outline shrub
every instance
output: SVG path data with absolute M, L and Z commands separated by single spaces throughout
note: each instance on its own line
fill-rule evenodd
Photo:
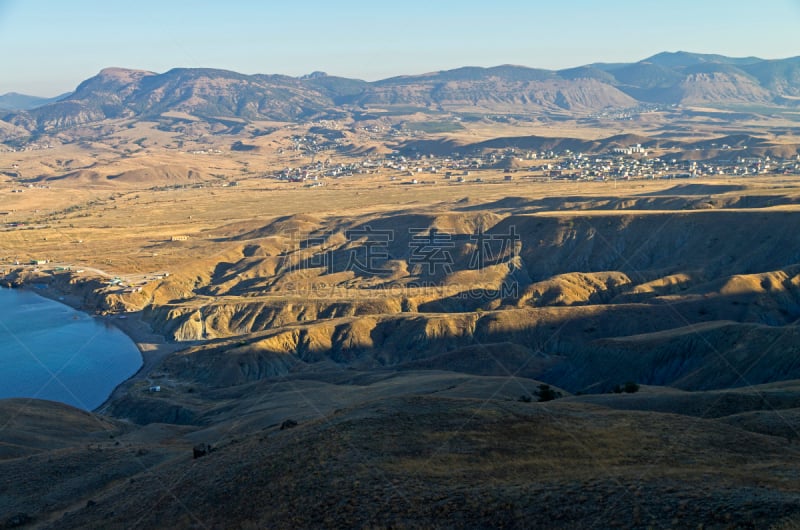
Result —
M 280 430 L 284 430 L 293 428 L 297 426 L 298 424 L 295 420 L 289 419 L 287 419 L 282 422 L 280 426 Z
M 545 402 L 553 400 L 558 398 L 562 396 L 560 392 L 553 390 L 549 385 L 545 384 L 539 384 L 539 390 L 535 394 L 539 397 L 538 402 Z
M 638 392 L 639 386 L 636 382 L 629 382 L 631 381 L 625 383 L 624 388 L 624 392 L 629 393 L 634 393 Z

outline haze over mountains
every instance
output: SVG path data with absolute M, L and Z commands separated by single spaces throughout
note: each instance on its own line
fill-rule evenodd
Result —
M 298 78 L 281 75 L 246 75 L 226 70 L 177 68 L 162 74 L 147 71 L 108 68 L 80 84 L 72 94 L 53 100 L 38 101 L 12 94 L 0 96 L 0 106 L 15 109 L 0 115 L 16 134 L 53 132 L 73 126 L 116 118 L 154 119 L 166 113 L 184 113 L 204 119 L 227 119 L 297 121 L 390 106 L 431 112 L 548 114 L 576 116 L 646 106 L 708 106 L 738 108 L 745 106 L 778 107 L 800 107 L 800 57 L 777 60 L 769 60 L 676 52 L 658 54 L 633 64 L 597 64 L 556 71 L 506 65 L 489 68 L 469 67 L 412 76 L 402 76 L 371 82 L 332 76 L 319 72 Z

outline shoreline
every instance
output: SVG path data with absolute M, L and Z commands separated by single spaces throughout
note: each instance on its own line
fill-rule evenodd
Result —
M 23 282 L 17 287 L 11 287 L 22 289 L 63 304 L 89 315 L 115 327 L 128 337 L 134 344 L 139 351 L 143 363 L 135 373 L 115 386 L 108 396 L 100 405 L 88 412 L 105 415 L 111 402 L 124 396 L 135 383 L 147 380 L 148 376 L 159 363 L 170 354 L 188 348 L 188 344 L 168 342 L 164 337 L 153 332 L 149 324 L 141 318 L 139 313 L 126 313 L 122 319 L 117 315 L 98 315 L 82 304 L 82 299 L 73 293 L 62 291 L 49 282 L 33 285 Z
M 167 342 L 164 337 L 153 333 L 148 323 L 141 319 L 139 315 L 126 314 L 126 319 L 110 316 L 97 316 L 118 329 L 131 339 L 139 351 L 142 358 L 142 365 L 132 376 L 121 382 L 115 387 L 103 403 L 90 412 L 98 414 L 106 414 L 107 409 L 111 402 L 122 397 L 128 393 L 131 387 L 137 383 L 148 379 L 148 376 L 158 364 L 170 354 L 188 348 L 187 344 Z

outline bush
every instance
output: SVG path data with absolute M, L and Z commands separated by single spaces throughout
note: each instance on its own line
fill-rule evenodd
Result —
M 638 384 L 634 382 L 626 382 L 624 386 L 624 392 L 629 393 L 634 393 L 638 392 L 639 388 Z
M 299 425 L 297 421 L 291 419 L 287 419 L 282 422 L 280 426 L 280 430 L 284 430 L 293 428 Z
M 552 389 L 549 385 L 545 384 L 539 384 L 539 390 L 535 394 L 539 397 L 538 402 L 545 402 L 553 400 L 561 397 L 563 395 L 561 393 Z

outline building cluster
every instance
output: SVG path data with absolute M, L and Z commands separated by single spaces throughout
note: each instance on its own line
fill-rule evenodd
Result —
M 350 177 L 356 174 L 374 173 L 382 166 L 368 160 L 356 162 L 333 164 L 329 158 L 328 160 L 315 162 L 297 167 L 287 167 L 271 175 L 275 179 L 284 181 L 295 182 L 317 181 L 324 177 L 333 178 Z
M 637 157 L 635 152 L 628 154 L 612 153 L 601 155 L 568 154 L 559 158 L 557 162 L 543 166 L 548 177 L 576 180 L 583 180 L 679 178 L 690 178 L 708 176 L 753 176 L 761 174 L 778 174 L 793 175 L 800 174 L 800 158 L 785 160 L 776 160 L 769 157 L 736 157 L 731 159 L 708 161 L 681 160 L 668 156 L 657 158 Z
M 43 150 L 55 148 L 52 144 L 48 143 L 43 143 L 31 142 L 23 145 L 14 147 L 6 144 L 0 144 L 0 152 L 6 152 L 10 153 L 23 152 Z
M 370 159 L 334 164 L 329 159 L 297 167 L 288 167 L 270 176 L 279 180 L 297 182 L 318 181 L 324 178 L 339 178 L 362 174 L 386 172 L 395 179 L 400 176 L 441 175 L 443 179 L 462 181 L 473 172 L 488 170 L 502 170 L 505 174 L 520 173 L 524 176 L 554 180 L 593 180 L 687 178 L 707 176 L 751 176 L 767 174 L 800 175 L 800 155 L 790 159 L 777 159 L 769 157 L 734 156 L 730 158 L 707 161 L 681 160 L 676 153 L 649 158 L 647 150 L 640 145 L 623 148 L 614 148 L 603 154 L 587 154 L 568 151 L 522 151 L 514 149 L 497 150 L 492 152 L 467 154 L 455 153 L 445 156 L 440 156 L 412 151 L 406 154 L 396 153 L 377 159 Z

